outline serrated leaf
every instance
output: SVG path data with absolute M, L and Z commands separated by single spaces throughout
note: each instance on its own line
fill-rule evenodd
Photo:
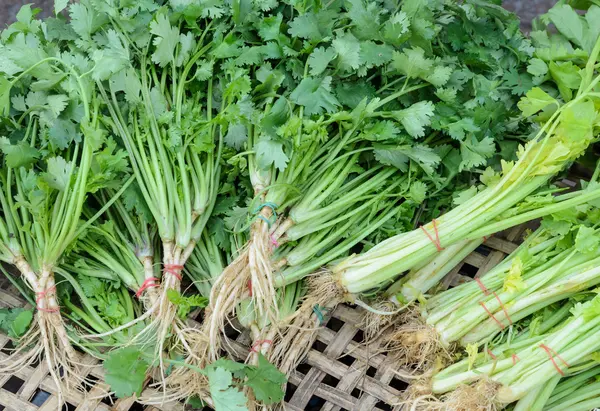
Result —
M 248 386 L 252 389 L 257 400 L 269 405 L 278 403 L 282 401 L 285 394 L 281 386 L 287 382 L 286 375 L 281 372 L 260 353 L 258 355 L 258 367 L 249 367 L 246 371 L 247 379 L 244 384 Z
M 0 151 L 4 152 L 5 158 L 6 166 L 14 168 L 26 166 L 32 163 L 42 155 L 37 149 L 22 141 L 21 141 L 15 145 L 10 144 L 9 140 L 5 137 L 0 137 Z
M 105 378 L 107 383 L 118 398 L 128 397 L 134 395 L 141 395 L 143 384 L 146 378 L 146 374 L 149 368 L 149 364 L 142 358 L 142 355 L 138 349 L 134 347 L 126 347 L 109 353 L 108 358 L 104 361 L 103 366 L 106 372 Z
M 243 392 L 234 386 L 232 386 L 233 378 L 232 373 L 222 368 L 212 368 L 212 367 L 206 371 L 209 379 L 209 388 L 216 411 L 247 411 L 247 400 Z
M 558 102 L 544 91 L 537 87 L 530 89 L 525 96 L 521 98 L 518 104 L 519 109 L 522 111 L 524 116 L 528 117 L 534 114 L 552 104 L 556 104 L 558 108 Z

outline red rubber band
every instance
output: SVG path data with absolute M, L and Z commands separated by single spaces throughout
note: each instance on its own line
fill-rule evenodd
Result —
M 180 282 L 182 279 L 182 275 L 181 277 L 180 271 L 184 269 L 183 265 L 171 264 L 165 264 L 164 268 L 164 272 L 172 275 L 178 279 Z
M 52 313 L 59 312 L 61 308 L 45 308 L 39 307 L 39 303 L 47 294 L 51 292 L 56 291 L 56 286 L 52 286 L 46 290 L 41 292 L 36 293 L 36 309 L 39 311 L 48 313 Z
M 476 277 L 475 276 L 475 280 L 483 292 L 485 296 L 487 296 L 491 293 L 490 292 L 481 281 L 480 278 Z
M 492 352 L 490 349 L 487 349 L 487 352 L 494 361 L 498 360 L 497 359 L 497 358 Z
M 485 242 L 489 239 L 488 238 L 487 236 L 483 236 L 483 242 Z
M 488 309 L 483 302 L 479 302 L 479 303 L 490 317 L 495 321 L 502 330 L 504 330 L 505 326 L 499 321 L 494 317 L 494 316 Z
M 566 374 L 562 371 L 554 359 L 553 355 L 560 359 L 566 367 L 570 367 L 570 365 L 563 359 L 562 359 L 558 353 L 546 345 L 541 343 L 540 348 L 544 349 L 549 357 L 555 368 L 559 373 L 562 377 Z
M 506 317 L 508 320 L 510 325 L 513 325 L 513 323 L 510 317 L 506 308 L 496 293 L 497 292 L 492 292 L 492 293 L 497 300 L 499 302 L 500 306 L 504 312 Z
M 247 289 L 248 287 L 250 297 L 254 296 L 253 295 L 253 290 L 252 283 L 251 279 L 248 279 L 247 284 Z
M 422 230 L 436 247 L 438 252 L 440 252 L 445 249 L 441 246 L 441 244 L 437 227 L 437 223 L 435 219 L 433 219 L 432 222 L 434 230 L 435 236 L 435 238 L 431 236 L 429 232 L 426 230 L 424 226 L 419 226 Z
M 266 343 L 268 344 L 272 344 L 272 340 L 257 340 L 252 346 L 250 350 L 250 352 L 258 353 L 257 348 L 258 347 L 259 347 Z
M 139 298 L 146 289 L 160 286 L 156 283 L 158 279 L 159 278 L 151 277 L 144 281 L 138 291 L 136 293 L 134 297 Z
M 516 354 L 512 354 L 511 359 L 512 357 L 513 363 L 513 365 L 516 365 L 516 362 L 521 360 L 519 358 Z
M 275 248 L 279 247 L 279 243 L 278 242 L 273 236 L 274 235 L 270 235 L 270 239 L 272 244 Z

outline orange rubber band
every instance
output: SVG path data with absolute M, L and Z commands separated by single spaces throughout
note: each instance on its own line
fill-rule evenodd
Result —
M 513 363 L 513 365 L 516 365 L 516 362 L 521 360 L 519 358 L 516 354 L 512 354 L 511 359 L 512 357 Z
M 437 227 L 437 223 L 435 219 L 433 219 L 432 222 L 434 230 L 435 236 L 435 238 L 431 236 L 431 234 L 426 230 L 424 226 L 420 226 L 421 229 L 427 236 L 435 246 L 436 247 L 438 252 L 440 252 L 445 249 L 441 246 L 441 244 Z
M 495 317 L 489 310 L 485 305 L 483 302 L 479 302 L 479 303 L 490 317 L 495 321 L 502 330 L 504 330 L 505 326 L 499 321 Z
M 483 292 L 485 296 L 487 296 L 491 293 L 490 292 L 481 281 L 480 278 L 476 277 L 475 276 L 475 280 Z
M 565 374 L 560 368 L 554 359 L 554 356 L 560 360 L 566 367 L 570 367 L 570 365 L 563 359 L 562 359 L 558 353 L 546 345 L 541 343 L 540 348 L 544 349 L 555 368 L 561 376 L 564 376 Z
M 252 283 L 251 279 L 248 279 L 247 283 L 247 287 L 249 291 L 250 297 L 254 296 L 253 295 Z
M 38 293 L 36 293 L 36 309 L 39 311 L 48 313 L 52 313 L 59 312 L 61 308 L 47 308 L 39 307 L 39 303 L 48 293 L 52 292 L 56 292 L 56 286 L 52 286 L 46 290 Z
M 497 358 L 492 352 L 490 349 L 487 349 L 487 352 L 494 361 L 498 360 L 497 359 Z
M 180 271 L 184 269 L 183 265 L 171 264 L 165 264 L 164 268 L 164 272 L 172 275 L 178 279 L 180 282 L 182 279 L 182 275 L 181 277 Z
M 266 343 L 267 344 L 272 344 L 272 340 L 257 340 L 252 346 L 250 350 L 250 352 L 258 353 L 257 348 L 261 346 Z
M 141 286 L 135 294 L 135 298 L 139 298 L 146 289 L 155 287 L 159 287 L 160 286 L 156 283 L 158 280 L 158 278 L 152 277 L 150 277 L 143 282 Z
M 496 293 L 492 291 L 492 293 L 498 302 L 499 302 L 500 306 L 504 312 L 506 317 L 508 320 L 510 325 L 513 325 L 513 323 L 510 317 L 506 308 Z

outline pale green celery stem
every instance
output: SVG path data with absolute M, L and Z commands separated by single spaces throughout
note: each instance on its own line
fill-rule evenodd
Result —
M 350 230 L 353 225 L 357 222 L 358 218 L 354 218 L 348 220 L 345 224 L 339 225 L 332 231 L 324 230 L 303 238 L 300 243 L 289 252 L 286 256 L 287 266 L 296 266 L 307 261 L 321 250 L 326 249 L 331 245 L 338 241 L 341 236 Z
M 341 273 L 340 282 L 351 293 L 360 293 L 387 281 L 400 274 L 437 252 L 437 248 L 433 243 L 421 230 L 417 229 L 410 233 L 416 238 L 410 246 L 392 253 L 386 252 L 382 258 L 372 258 L 372 252 L 377 246 L 360 257 L 358 263 L 350 260 L 350 266 Z M 450 212 L 440 217 L 437 221 L 437 228 L 442 246 L 448 246 L 459 240 L 474 237 L 467 234 L 481 226 L 501 213 L 530 193 L 546 181 L 548 177 L 534 178 L 530 183 L 524 184 L 522 188 L 513 192 L 500 203 L 496 207 L 494 211 L 487 210 L 472 210 L 469 206 L 463 215 L 455 215 L 462 211 L 460 206 L 454 209 L 455 213 Z M 400 248 L 407 241 L 403 241 L 399 244 Z M 597 194 L 600 196 L 600 189 Z
M 360 267 L 365 263 L 357 264 L 350 260 L 351 266 L 342 273 L 341 280 L 342 285 L 346 287 L 349 292 L 354 293 L 360 292 L 370 288 L 410 268 L 420 260 L 429 256 L 436 251 L 436 246 L 427 238 L 420 241 L 410 249 L 391 254 L 379 261 L 370 261 L 368 267 Z M 439 236 L 443 245 L 449 245 L 460 238 L 474 239 L 497 232 L 515 225 L 584 203 L 600 197 L 600 189 L 585 192 L 579 196 L 534 210 L 505 220 L 501 223 L 489 225 L 477 231 L 476 227 L 481 227 L 489 220 L 510 207 L 503 204 L 498 205 L 498 211 L 473 218 L 459 219 L 464 227 L 453 227 L 453 231 L 448 227 L 438 224 Z M 541 182 L 536 179 L 526 186 L 533 191 L 530 186 L 539 186 L 546 180 L 545 176 Z M 505 199 L 505 203 L 514 204 L 519 201 L 511 196 Z M 515 194 L 516 198 L 524 198 L 519 194 Z M 468 219 L 469 225 L 463 222 Z M 445 236 L 446 231 L 450 232 Z
M 600 366 L 595 366 L 581 373 L 563 380 L 552 393 L 547 405 L 554 406 L 566 397 L 570 395 L 584 384 L 588 383 L 590 379 L 592 379 L 598 375 L 600 375 Z
M 388 169 L 383 171 L 369 181 L 364 183 L 351 192 L 335 200 L 330 204 L 324 207 L 317 209 L 316 208 L 327 197 L 323 197 L 312 203 L 311 206 L 300 212 L 299 210 L 301 206 L 295 207 L 290 213 L 290 215 L 296 225 L 328 215 L 327 219 L 331 219 L 331 214 L 338 215 L 351 205 L 356 202 L 358 197 L 379 186 L 388 179 L 391 175 L 395 173 L 395 170 Z M 346 175 L 341 175 L 338 180 L 346 179 Z M 328 194 L 329 190 L 322 194 Z
M 305 264 L 296 269 L 288 270 L 275 276 L 275 283 L 276 287 L 281 287 L 299 280 L 310 274 L 315 270 L 332 261 L 340 256 L 380 227 L 391 218 L 398 214 L 398 210 L 393 206 L 381 211 L 381 216 L 374 221 L 370 222 L 367 230 L 346 239 L 342 243 L 338 244 L 335 248 L 320 256 L 313 258 L 309 264 Z
M 290 215 L 294 222 L 298 223 L 306 220 L 304 213 L 308 212 L 303 210 L 312 210 L 318 207 L 331 193 L 342 185 L 347 176 L 350 169 L 354 166 L 354 162 L 358 156 L 356 156 L 345 163 L 340 162 L 321 180 L 315 188 L 311 189 L 310 193 L 304 195 L 298 205 L 291 210 Z
M 512 260 L 523 248 L 528 247 L 532 255 L 536 255 L 553 246 L 559 240 L 556 238 L 552 238 L 532 247 L 529 246 L 530 242 L 539 235 L 542 229 L 538 229 L 535 233 L 530 236 L 515 250 L 501 262 L 484 275 L 486 284 L 498 276 L 503 276 L 506 269 L 512 264 Z M 450 289 L 435 295 L 428 299 L 427 308 L 430 313 L 450 306 L 461 300 L 464 296 L 473 294 L 476 290 L 481 288 L 475 283 L 469 282 Z
M 568 272 L 561 271 L 562 268 L 571 269 L 590 260 L 583 255 L 578 255 L 579 258 L 569 258 L 572 254 L 572 250 L 565 250 L 559 254 L 543 260 L 537 266 L 528 268 L 523 274 L 523 280 L 527 282 L 527 288 L 521 292 L 509 295 L 509 299 L 506 303 L 513 299 L 528 295 L 542 287 L 546 283 L 552 280 L 558 275 L 567 275 Z M 476 282 L 457 287 L 469 292 L 460 294 L 460 306 L 453 304 L 446 304 L 431 311 L 431 321 L 439 323 L 439 327 L 443 328 L 452 323 L 454 317 L 471 321 L 474 311 L 467 304 L 469 296 L 473 297 L 477 300 L 484 301 L 486 305 L 492 304 L 495 309 L 500 308 L 495 296 L 486 296 Z M 517 254 L 517 250 L 492 270 L 480 280 L 488 290 L 499 290 L 502 286 L 506 276 L 512 264 L 512 260 Z M 531 252 L 535 253 L 535 247 L 531 247 Z M 453 313 L 449 318 L 446 313 Z M 452 295 L 452 290 L 446 292 Z M 571 264 L 565 267 L 566 262 Z
M 171 196 L 176 197 L 176 218 L 178 222 L 176 230 L 176 244 L 182 248 L 184 248 L 191 242 L 192 216 L 192 200 L 190 190 L 190 183 L 183 151 L 181 147 L 177 153 L 177 160 L 181 182 L 180 186 L 182 190 L 183 197 L 180 201 L 179 195 L 176 191 L 171 193 Z
M 519 314 L 514 314 L 518 311 L 514 307 L 523 300 L 529 301 L 544 295 L 546 289 L 542 288 L 539 293 L 532 293 L 528 291 L 538 289 L 557 275 L 568 275 L 560 269 L 560 259 L 558 269 L 553 265 L 557 263 L 558 256 L 532 270 L 523 280 L 529 281 L 529 288 L 524 291 L 515 293 L 499 292 L 497 300 L 495 295 L 484 296 L 482 292 L 474 291 L 476 295 L 481 295 L 486 308 L 495 315 L 496 320 L 507 326 L 508 320 L 498 300 L 502 301 L 513 322 L 523 317 Z M 473 302 L 473 305 L 466 305 L 459 310 L 452 311 L 447 318 L 442 319 L 436 326 L 436 330 L 440 333 L 443 341 L 450 342 L 455 341 L 470 333 L 475 333 L 474 329 L 485 329 L 484 335 L 488 336 L 500 330 L 498 325 L 483 308 Z M 491 290 L 497 289 L 503 282 L 503 278 L 496 278 L 493 285 L 485 279 Z M 548 298 L 548 303 L 542 303 L 541 308 L 557 300 Z M 460 341 L 465 343 L 472 342 L 472 338 L 468 337 Z M 542 279 L 536 285 L 532 284 L 533 279 L 538 278 Z M 477 326 L 483 321 L 484 326 Z M 573 269 L 571 265 L 565 269 Z M 495 327 L 490 327 L 492 321 Z M 547 273 L 552 270 L 552 275 Z M 565 262 L 570 261 L 566 258 Z
M 140 283 L 140 277 L 137 278 L 129 272 L 129 270 L 122 265 L 118 260 L 112 257 L 109 253 L 102 249 L 94 249 L 90 247 L 86 247 L 86 252 L 87 252 L 107 267 L 114 271 L 122 282 L 129 288 L 136 292 L 143 280 Z M 143 267 L 139 268 L 143 271 Z M 141 278 L 143 278 L 142 274 Z
M 511 402 L 523 397 L 527 392 L 540 383 L 546 380 L 557 373 L 553 363 L 549 359 L 544 350 L 538 346 L 535 348 L 543 353 L 545 357 L 541 357 L 541 361 L 538 360 L 525 369 L 525 373 L 520 373 L 515 376 L 515 372 L 507 371 L 502 375 L 498 375 L 497 380 L 505 386 L 499 391 L 498 398 L 503 402 Z M 573 331 L 574 337 L 572 335 L 568 342 L 560 345 L 560 341 L 556 343 L 552 337 L 546 345 L 559 353 L 561 357 L 569 364 L 573 364 L 599 349 L 600 347 L 600 329 L 598 326 L 600 319 L 589 321 L 595 323 L 596 327 L 592 329 L 588 326 Z M 564 368 L 567 368 L 560 362 L 558 363 Z M 570 341 L 575 342 L 567 346 Z
M 415 272 L 410 272 L 407 277 L 407 281 L 403 284 L 401 293 L 408 301 L 412 301 L 418 298 L 422 294 L 428 291 L 434 286 L 459 263 L 474 250 L 483 243 L 483 238 L 469 241 L 464 240 L 456 243 L 448 247 L 440 253 L 440 260 L 436 259 L 426 266 Z
M 505 306 L 513 323 L 555 302 L 569 298 L 581 291 L 594 286 L 600 283 L 600 267 L 595 268 L 582 274 L 554 284 L 535 293 L 518 299 L 513 303 Z M 493 320 L 488 318 L 486 321 L 470 330 L 461 340 L 461 344 L 465 345 L 474 342 L 487 340 L 491 335 L 495 334 L 498 330 L 497 324 L 492 324 Z M 498 315 L 502 313 L 501 309 L 495 312 L 493 308 L 489 308 L 500 322 L 506 323 L 504 316 L 500 317 Z
M 561 379 L 561 375 L 558 375 L 553 377 L 544 383 L 533 389 L 524 397 L 518 401 L 513 410 L 514 411 L 542 411 L 553 390 Z
M 546 411 L 551 411 L 578 410 L 587 411 L 599 406 L 600 390 L 600 381 L 595 381 L 577 389 L 561 401 L 556 401 L 544 410 Z
M 574 364 L 599 348 L 600 344 L 600 323 L 600 316 L 587 320 L 580 315 L 559 330 L 550 334 L 544 338 L 544 343 L 558 353 L 568 364 Z M 520 385 L 519 390 L 523 390 L 530 376 L 541 375 L 553 375 L 552 370 L 556 371 L 545 351 L 535 344 L 520 355 L 521 359 L 514 368 L 503 373 L 498 373 L 498 381 L 506 385 Z M 542 382 L 537 379 L 533 378 L 537 383 Z

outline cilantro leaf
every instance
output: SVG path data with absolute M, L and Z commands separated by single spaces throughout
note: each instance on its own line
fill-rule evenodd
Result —
M 24 335 L 33 319 L 33 310 L 30 310 L 22 308 L 0 308 L 0 330 L 1 330 L 10 337 L 16 339 Z
M 0 137 L 0 151 L 4 152 L 6 165 L 9 167 L 14 168 L 26 166 L 32 163 L 41 156 L 41 153 L 35 148 L 23 141 L 21 141 L 15 145 L 10 144 L 10 141 L 5 137 Z
M 281 372 L 260 353 L 258 355 L 258 367 L 248 367 L 246 374 L 247 378 L 244 384 L 251 388 L 257 400 L 267 404 L 273 404 L 281 402 L 284 397 L 284 392 L 281 386 L 287 382 L 286 376 Z
M 150 365 L 142 358 L 142 355 L 137 348 L 130 346 L 113 351 L 109 353 L 108 358 L 104 361 L 103 366 L 106 372 L 105 378 L 107 383 L 118 398 L 122 398 L 134 395 L 140 395 L 143 389 L 143 385 Z
M 425 128 L 431 124 L 431 118 L 434 113 L 434 106 L 432 102 L 428 101 L 420 101 L 405 109 L 394 113 L 394 118 L 401 122 L 407 132 L 413 137 L 423 137 L 425 133 Z
M 337 99 L 331 92 L 331 87 L 332 77 L 328 76 L 322 79 L 309 77 L 302 80 L 295 90 L 290 95 L 291 100 L 297 104 L 304 106 L 306 115 L 321 114 L 324 110 L 327 112 L 332 112 L 340 105 Z
M 221 367 L 210 367 L 206 372 L 209 379 L 209 388 L 214 405 L 216 410 L 239 411 L 247 411 L 247 400 L 243 392 L 233 385 L 233 376 L 231 372 Z
M 530 90 L 524 97 L 522 97 L 518 104 L 519 109 L 522 111 L 524 116 L 528 117 L 547 107 L 549 105 L 556 104 L 558 108 L 558 102 L 539 87 L 535 87 Z

